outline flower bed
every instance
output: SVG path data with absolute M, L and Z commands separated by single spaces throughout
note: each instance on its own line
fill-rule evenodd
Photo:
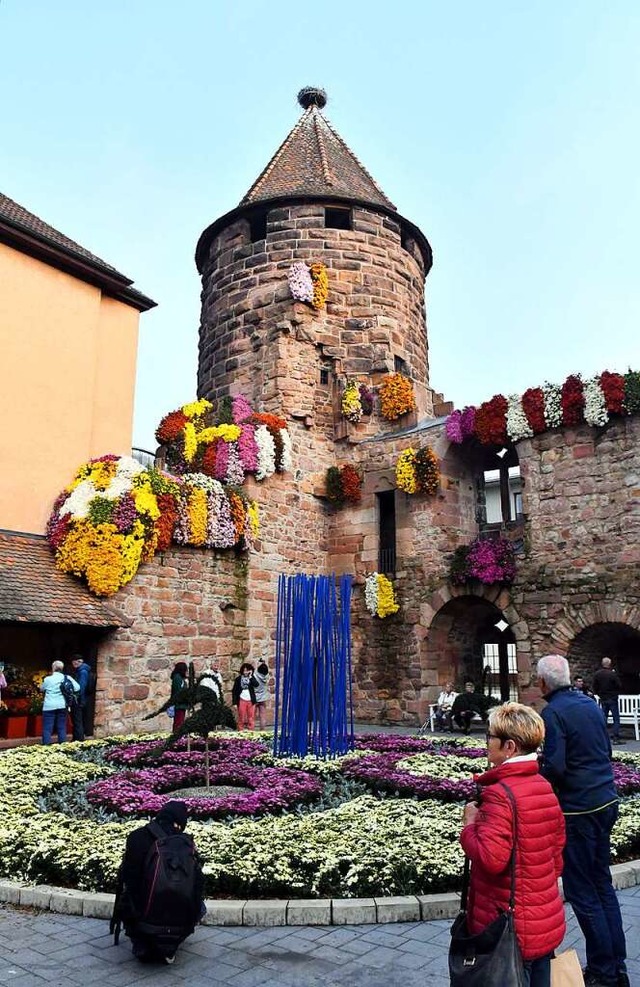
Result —
M 211 768 L 215 783 L 239 784 L 254 790 L 208 799 L 188 799 L 198 817 L 188 825 L 204 861 L 207 895 L 249 897 L 377 896 L 450 890 L 459 886 L 463 858 L 458 844 L 462 803 L 473 791 L 471 774 L 484 768 L 486 751 L 457 738 L 443 743 L 424 738 L 372 734 L 357 737 L 355 752 L 334 760 L 274 759 L 266 740 L 219 733 L 211 739 Z M 199 741 L 164 752 L 158 738 L 128 738 L 9 750 L 0 757 L 0 801 L 4 807 L 0 827 L 0 876 L 88 890 L 113 891 L 126 837 L 147 813 L 153 812 L 165 801 L 167 789 L 201 784 L 204 752 Z M 613 856 L 617 861 L 637 855 L 640 848 L 640 754 L 615 754 L 614 770 L 622 797 L 620 816 L 613 833 Z M 279 786 L 282 798 L 276 805 L 257 804 L 257 798 L 269 798 Z M 92 799 L 100 790 L 107 800 L 98 805 Z

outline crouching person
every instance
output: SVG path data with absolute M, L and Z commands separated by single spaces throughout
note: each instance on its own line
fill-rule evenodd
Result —
M 187 806 L 181 801 L 169 801 L 151 822 L 135 830 L 128 837 L 119 873 L 118 888 L 111 925 L 117 945 L 121 922 L 132 943 L 133 954 L 142 962 L 158 962 L 173 963 L 178 946 L 192 933 L 205 912 L 203 897 L 204 880 L 201 865 L 192 837 L 184 833 L 187 822 Z

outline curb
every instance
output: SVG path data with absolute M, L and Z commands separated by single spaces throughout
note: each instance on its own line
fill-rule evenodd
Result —
M 458 914 L 460 898 L 459 893 L 340 899 L 242 900 L 206 899 L 207 912 L 202 922 L 205 926 L 314 926 L 376 924 L 452 919 Z M 35 886 L 15 881 L 0 881 L 0 902 L 59 913 L 107 920 L 111 918 L 115 896 L 111 894 L 81 891 L 44 885 Z M 621 890 L 640 884 L 640 859 L 611 866 L 614 889 Z

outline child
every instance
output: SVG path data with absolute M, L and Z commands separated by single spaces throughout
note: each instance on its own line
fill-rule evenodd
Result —
M 238 707 L 238 730 L 244 729 L 253 730 L 255 717 L 256 691 L 259 687 L 259 683 L 254 674 L 254 667 L 251 663 L 245 662 L 240 666 L 240 673 L 234 681 L 232 689 L 232 704 Z

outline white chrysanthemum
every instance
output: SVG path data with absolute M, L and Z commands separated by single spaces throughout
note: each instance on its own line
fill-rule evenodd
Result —
M 218 481 L 202 473 L 185 473 L 182 478 L 186 484 L 206 491 L 210 493 L 222 496 L 224 492 L 222 484 Z
M 508 396 L 508 405 L 506 419 L 507 434 L 514 443 L 521 439 L 533 436 L 533 431 L 523 410 L 521 396 L 518 394 L 513 394 Z
M 548 428 L 552 428 L 561 427 L 563 420 L 561 398 L 561 388 L 557 385 L 547 382 L 542 387 L 544 399 L 544 411 L 545 421 Z
M 92 480 L 84 480 L 76 486 L 63 505 L 59 512 L 61 516 L 69 514 L 75 518 L 84 518 L 88 516 L 90 503 L 95 498 L 98 492 L 96 487 Z
M 121 456 L 117 462 L 116 467 L 116 473 L 119 475 L 125 475 L 134 476 L 144 471 L 145 467 L 131 456 Z
M 312 302 L 314 294 L 313 283 L 309 269 L 304 262 L 294 262 L 289 269 L 288 273 L 289 289 L 294 300 L 305 302 Z
M 292 468 L 292 443 L 290 434 L 287 428 L 283 428 L 280 432 L 282 443 L 282 455 L 281 472 L 291 472 Z
M 378 609 L 378 585 L 377 572 L 373 572 L 366 577 L 365 584 L 365 604 L 368 611 L 373 616 L 377 615 Z
M 112 478 L 104 492 L 104 496 L 113 500 L 119 499 L 123 494 L 131 490 L 133 486 L 131 476 L 123 473 Z
M 256 480 L 262 480 L 270 476 L 275 472 L 276 466 L 276 453 L 274 440 L 268 429 L 265 425 L 259 425 L 255 433 L 255 438 L 258 449 L 258 464 L 256 474 Z
M 603 426 L 608 422 L 609 418 L 606 406 L 605 396 L 598 378 L 596 377 L 585 381 L 583 385 L 584 403 L 584 417 L 586 422 L 593 427 Z

